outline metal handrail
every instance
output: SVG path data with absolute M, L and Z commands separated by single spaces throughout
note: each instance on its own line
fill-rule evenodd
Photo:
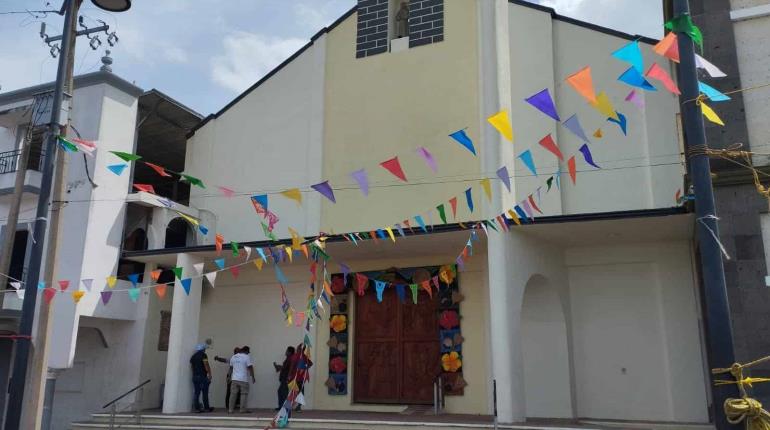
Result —
M 152 381 L 150 380 L 152 379 L 148 379 L 135 387 L 116 398 L 102 407 L 102 409 L 104 409 L 114 404 L 128 395 L 136 391 L 141 388 L 145 385 Z
M 18 149 L 10 151 L 0 152 L 0 174 L 14 172 L 18 170 L 18 163 L 20 159 L 22 150 Z M 33 148 L 27 162 L 27 169 L 32 170 L 39 171 L 41 170 L 42 162 L 45 154 L 41 149 Z

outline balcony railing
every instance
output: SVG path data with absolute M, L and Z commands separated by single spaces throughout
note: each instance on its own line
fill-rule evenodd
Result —
M 12 151 L 0 152 L 0 174 L 11 173 L 17 171 L 19 166 L 18 166 L 22 150 L 18 149 Z M 28 158 L 27 167 L 28 170 L 41 171 L 44 154 L 42 150 L 36 148 L 32 148 Z

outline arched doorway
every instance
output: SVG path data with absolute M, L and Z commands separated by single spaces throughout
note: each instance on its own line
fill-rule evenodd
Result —
M 571 396 L 568 341 L 566 319 L 558 291 L 543 275 L 533 275 L 526 284 L 521 315 L 521 341 L 524 364 L 524 377 L 526 408 L 526 417 L 531 418 L 573 418 Z
M 194 239 L 192 231 L 185 220 L 181 218 L 175 218 L 170 221 L 166 228 L 165 240 L 164 243 L 164 248 L 178 248 L 193 245 Z

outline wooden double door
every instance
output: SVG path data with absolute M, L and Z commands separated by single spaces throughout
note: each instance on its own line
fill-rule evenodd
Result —
M 356 403 L 433 404 L 433 383 L 440 370 L 440 346 L 436 298 L 431 299 L 425 291 L 419 291 L 418 304 L 414 304 L 411 299 L 411 291 L 406 287 L 407 300 L 402 304 L 393 288 L 388 288 L 383 295 L 383 302 L 379 302 L 371 288 L 364 296 L 356 296 L 354 368 L 354 385 L 353 398 Z

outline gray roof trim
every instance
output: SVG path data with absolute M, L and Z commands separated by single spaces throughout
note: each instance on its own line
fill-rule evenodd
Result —
M 150 90 L 143 93 L 142 96 L 146 96 L 148 95 L 155 94 L 159 97 L 163 99 L 167 102 L 197 118 L 202 119 L 205 117 L 196 111 L 180 102 L 157 89 L 154 88 Z
M 129 82 L 110 72 L 97 71 L 96 72 L 75 76 L 74 80 L 75 88 L 79 88 L 102 84 L 108 84 L 124 92 L 137 98 L 146 92 L 144 90 Z M 42 84 L 0 94 L 0 105 L 9 104 L 29 99 L 35 95 L 54 90 L 54 82 Z

